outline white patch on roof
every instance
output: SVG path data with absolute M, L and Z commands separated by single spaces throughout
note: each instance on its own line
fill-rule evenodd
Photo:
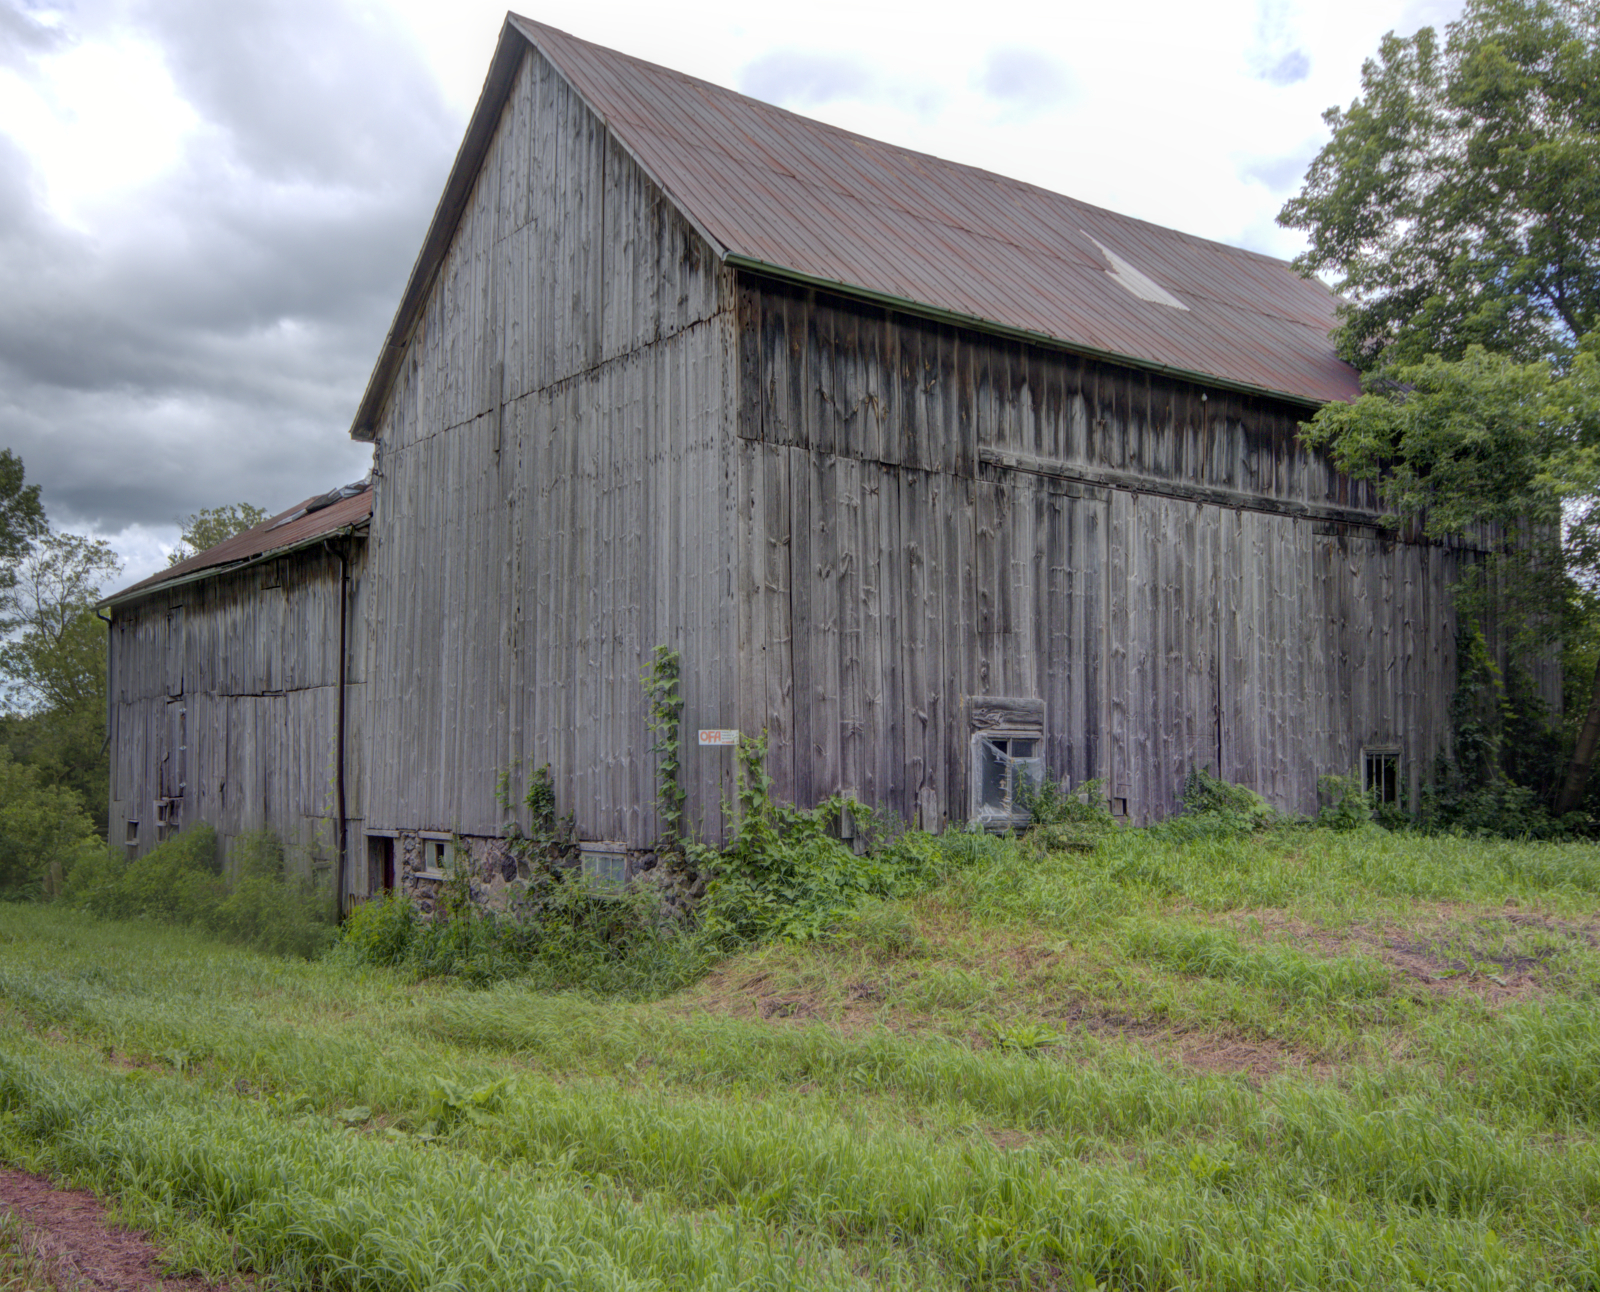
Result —
M 1139 270 L 1084 231 L 1080 230 L 1101 252 L 1110 266 L 1105 272 L 1122 287 L 1138 298 L 1187 312 L 1189 307 Z

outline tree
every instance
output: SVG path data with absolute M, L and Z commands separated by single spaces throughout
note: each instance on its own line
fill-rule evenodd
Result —
M 1363 370 L 1365 394 L 1353 404 L 1325 406 L 1302 431 L 1348 473 L 1378 481 L 1392 519 L 1419 519 L 1430 536 L 1457 534 L 1488 524 L 1498 536 L 1491 558 L 1458 591 L 1458 604 L 1472 615 L 1497 621 L 1527 650 L 1573 630 L 1572 611 L 1595 600 L 1575 594 L 1600 583 L 1596 504 L 1600 496 L 1600 91 L 1600 3 L 1595 0 L 1471 0 L 1442 43 L 1430 28 L 1406 39 L 1390 34 L 1362 72 L 1362 94 L 1347 109 L 1324 114 L 1333 134 L 1278 220 L 1310 234 L 1310 248 L 1297 262 L 1303 272 L 1332 272 L 1347 299 L 1335 337 L 1341 354 Z M 1577 807 L 1600 736 L 1600 674 L 1597 668 L 1589 710 L 1554 806 L 1559 814 Z
M 70 787 L 103 826 L 106 815 L 108 769 L 104 751 L 106 629 L 94 610 L 103 583 L 122 568 L 110 545 L 102 541 L 46 529 L 33 538 L 31 551 L 16 564 L 14 586 L 0 595 L 0 615 L 10 635 L 0 645 L 0 688 L 7 713 L 3 728 L 4 743 L 47 782 Z
M 93 825 L 72 791 L 41 778 L 34 769 L 15 763 L 6 749 L 0 747 L 0 900 L 13 900 L 61 892 L 64 877 L 80 858 L 93 857 L 104 845 L 96 843 Z
M 200 553 L 245 530 L 255 527 L 269 518 L 270 513 L 249 503 L 243 502 L 199 510 L 181 522 L 182 530 L 179 544 L 168 557 L 169 567 Z
M 1552 359 L 1560 366 L 1600 321 L 1600 6 L 1592 0 L 1472 0 L 1441 46 L 1431 27 L 1408 39 L 1389 34 L 1362 70 L 1362 94 L 1346 109 L 1331 108 L 1324 116 L 1334 135 L 1310 166 L 1303 190 L 1283 207 L 1279 222 L 1308 232 L 1311 246 L 1297 263 L 1304 271 L 1337 273 L 1336 289 L 1350 298 L 1337 339 L 1345 357 L 1366 371 L 1419 361 L 1429 354 L 1459 360 L 1473 343 L 1520 360 Z
M 24 485 L 23 461 L 8 449 L 0 450 L 0 595 L 12 586 L 12 564 L 28 552 L 33 537 L 43 528 L 45 521 L 38 485 Z

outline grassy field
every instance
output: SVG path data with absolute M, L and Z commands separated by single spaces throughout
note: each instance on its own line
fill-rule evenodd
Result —
M 338 962 L 276 959 L 151 924 L 110 923 L 48 906 L 0 906 L 0 1159 L 95 1190 L 155 1234 L 178 1268 L 265 1274 L 284 1288 L 635 1288 L 1600 1288 L 1600 1240 L 1590 1223 L 1600 1195 L 1600 848 L 1405 837 L 1373 830 L 1191 839 L 1120 831 L 1094 852 L 1036 857 L 1010 845 L 974 858 L 916 901 L 872 903 L 830 942 L 769 945 L 724 961 L 694 985 L 654 999 L 610 1000 L 504 982 L 483 992 Z

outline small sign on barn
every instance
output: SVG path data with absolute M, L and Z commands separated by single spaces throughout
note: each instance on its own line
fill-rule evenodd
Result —
M 698 733 L 698 745 L 703 746 L 737 746 L 739 739 L 739 731 L 723 729 L 700 729 Z

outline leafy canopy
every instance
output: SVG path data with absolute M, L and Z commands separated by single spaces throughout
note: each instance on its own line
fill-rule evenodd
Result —
M 271 514 L 264 509 L 244 502 L 209 508 L 203 508 L 181 521 L 180 542 L 168 556 L 168 567 L 175 565 L 267 520 Z
M 7 586 L 6 578 L 10 564 L 25 554 L 34 535 L 43 527 L 45 519 L 38 485 L 25 485 L 23 461 L 8 449 L 0 449 L 0 590 Z
M 1324 406 L 1301 432 L 1308 443 L 1328 449 L 1336 466 L 1356 477 L 1377 480 L 1392 520 L 1416 523 L 1434 538 L 1466 534 L 1490 558 L 1468 563 L 1455 600 L 1468 617 L 1508 629 L 1517 654 L 1554 636 L 1574 634 L 1594 602 L 1581 588 L 1600 584 L 1600 282 L 1600 0 L 1472 0 L 1441 42 L 1430 28 L 1408 38 L 1386 35 L 1377 58 L 1363 65 L 1361 97 L 1325 115 L 1333 136 L 1312 164 L 1301 194 L 1283 207 L 1279 222 L 1308 232 L 1311 246 L 1298 263 L 1303 272 L 1332 273 L 1347 299 L 1335 337 L 1341 354 L 1364 371 L 1364 394 L 1352 404 Z M 1589 714 L 1578 734 L 1556 811 L 1575 808 L 1600 738 L 1600 674 L 1597 670 Z
M 1283 207 L 1279 221 L 1310 234 L 1311 248 L 1296 262 L 1303 271 L 1335 274 L 1337 289 L 1351 299 L 1338 338 L 1343 357 L 1365 370 L 1418 363 L 1430 355 L 1457 361 L 1475 344 L 1520 361 L 1549 358 L 1562 367 L 1600 320 L 1600 5 L 1594 0 L 1473 0 L 1442 42 L 1430 27 L 1409 38 L 1389 34 L 1362 70 L 1362 94 L 1346 109 L 1331 108 L 1324 116 L 1334 135 L 1312 164 L 1302 192 Z
M 121 563 L 105 541 L 47 529 L 34 538 L 31 551 L 16 566 L 14 587 L 0 596 L 0 621 L 13 635 L 0 646 L 0 673 L 5 679 L 8 702 L 17 709 L 70 708 L 103 695 L 105 630 L 93 610 L 104 582 L 121 570 Z

